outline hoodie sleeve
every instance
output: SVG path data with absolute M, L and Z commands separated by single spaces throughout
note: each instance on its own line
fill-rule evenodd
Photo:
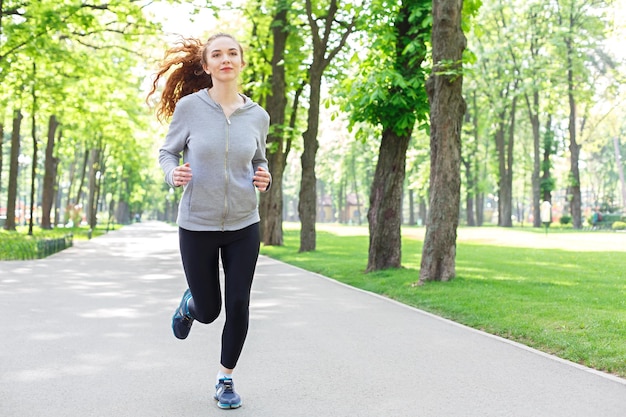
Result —
M 257 140 L 257 149 L 254 156 L 252 161 L 253 167 L 253 172 L 256 172 L 257 168 L 260 167 L 264 168 L 268 172 L 270 176 L 270 181 L 265 191 L 263 192 L 267 192 L 270 188 L 272 184 L 272 177 L 268 167 L 268 162 L 266 156 L 266 144 L 267 136 L 269 129 L 269 116 L 266 112 L 266 122 L 261 130 L 261 134 Z
M 173 180 L 173 170 L 180 164 L 180 160 L 189 136 L 189 130 L 184 109 L 184 104 L 182 101 L 177 104 L 163 145 L 159 150 L 159 163 L 165 175 L 165 182 L 172 187 L 175 187 Z

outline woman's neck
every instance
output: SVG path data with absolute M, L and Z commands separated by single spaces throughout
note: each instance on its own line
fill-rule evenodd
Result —
M 236 89 L 229 86 L 215 85 L 209 89 L 209 96 L 216 102 L 223 106 L 230 106 L 234 105 L 241 104 L 243 100 L 241 96 Z

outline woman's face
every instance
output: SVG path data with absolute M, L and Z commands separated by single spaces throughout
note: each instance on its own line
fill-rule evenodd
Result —
M 208 44 L 205 50 L 205 62 L 204 69 L 206 73 L 211 75 L 213 82 L 226 82 L 236 80 L 238 76 L 245 64 L 240 46 L 233 38 L 222 36 L 215 39 Z

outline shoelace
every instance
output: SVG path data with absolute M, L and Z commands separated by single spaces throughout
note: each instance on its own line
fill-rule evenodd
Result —
M 223 388 L 223 392 L 233 392 L 233 387 L 232 380 L 228 380 L 226 379 L 222 381 Z

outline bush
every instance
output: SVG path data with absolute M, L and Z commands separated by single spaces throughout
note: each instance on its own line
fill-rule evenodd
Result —
M 626 222 L 620 221 L 614 221 L 612 225 L 612 230 L 626 230 Z
M 34 259 L 37 252 L 37 241 L 30 236 L 26 236 L 18 234 L 2 233 L 0 236 L 0 260 L 21 260 Z
M 72 246 L 73 244 L 73 234 L 66 234 L 60 237 L 46 237 L 40 236 L 36 237 L 13 232 L 0 233 L 0 260 L 21 260 L 38 259 L 43 258 Z
M 559 221 L 562 225 L 570 224 L 572 220 L 571 216 L 567 215 L 565 215 L 561 217 Z

